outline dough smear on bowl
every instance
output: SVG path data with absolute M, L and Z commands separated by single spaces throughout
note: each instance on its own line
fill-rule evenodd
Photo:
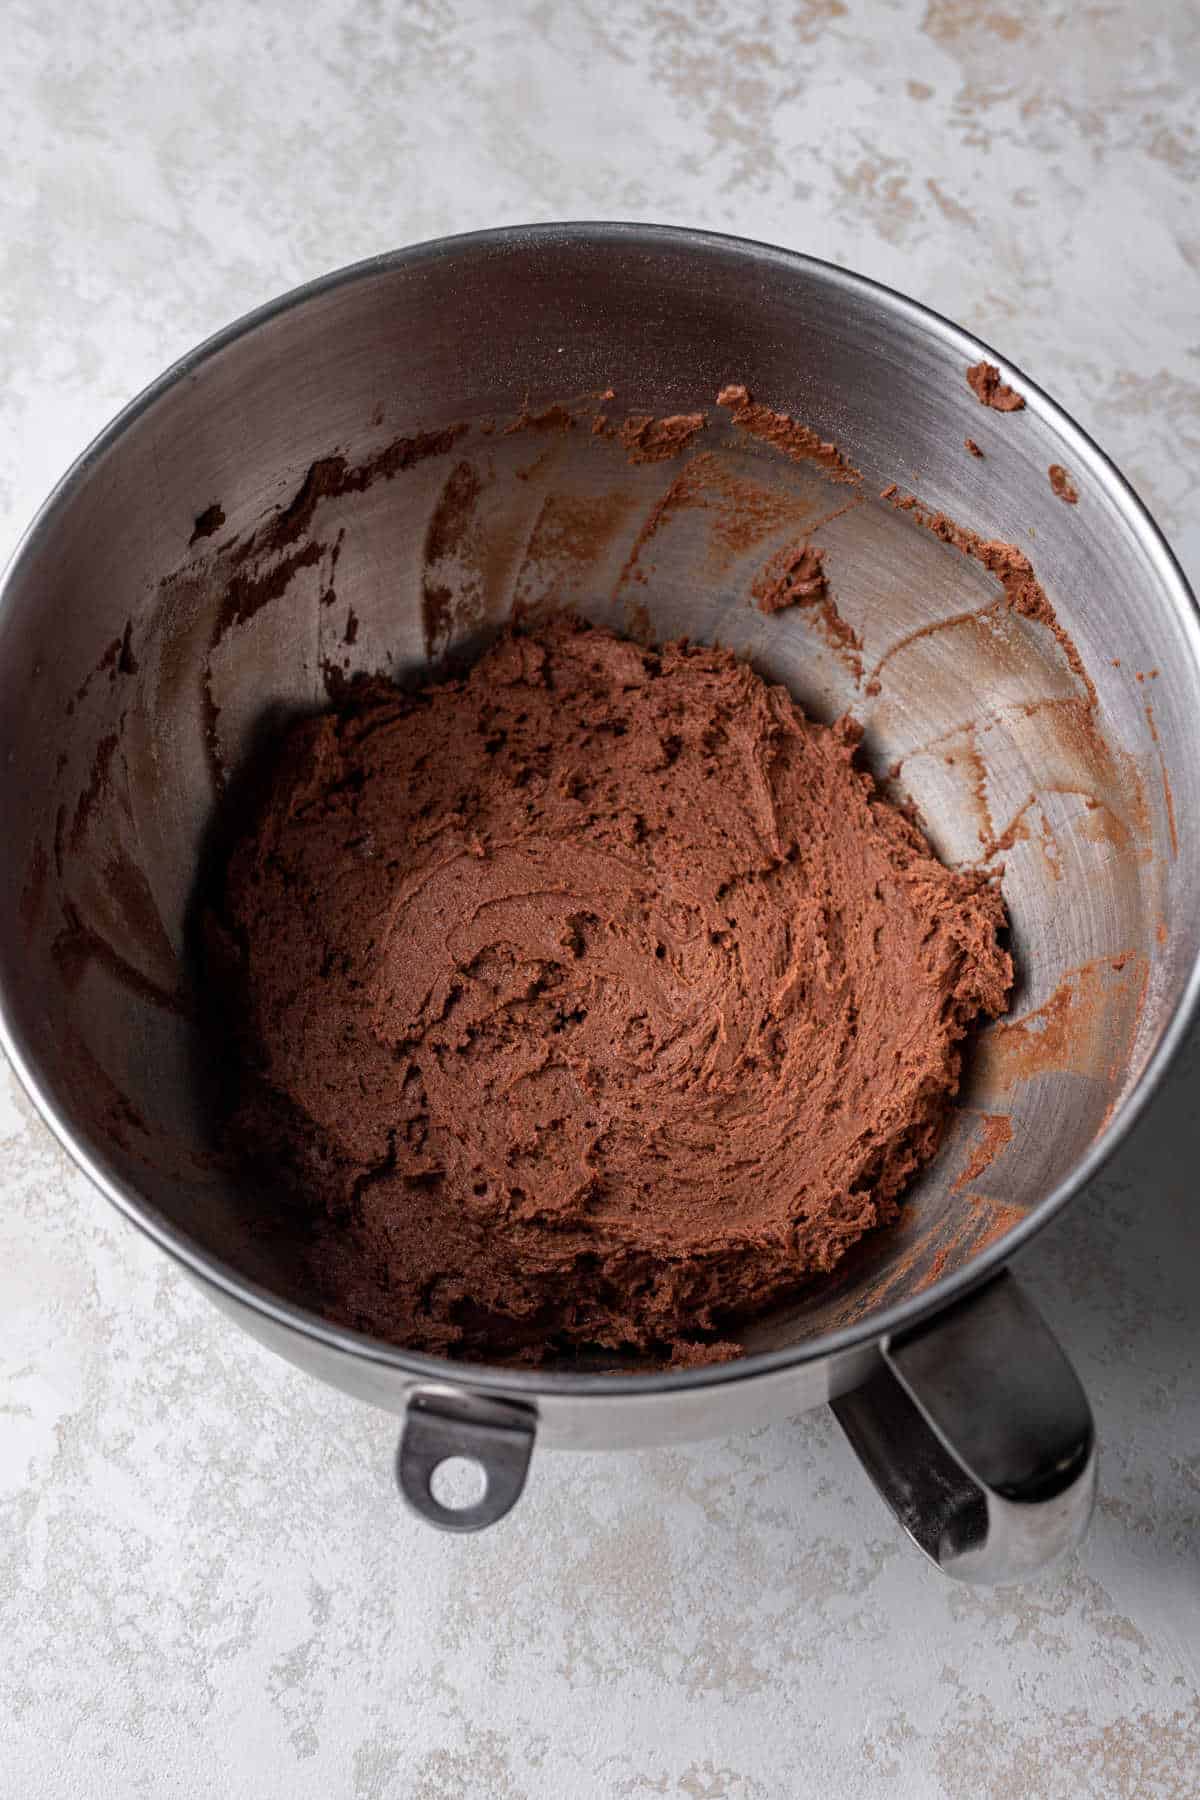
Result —
M 935 1152 L 959 1077 L 962 1040 L 978 1017 L 1003 1012 L 1012 978 L 1002 900 L 982 874 L 948 871 L 916 828 L 855 765 L 856 726 L 821 726 L 727 651 L 682 642 L 651 651 L 567 616 L 503 636 L 465 678 L 406 694 L 380 680 L 354 685 L 335 710 L 293 725 L 278 742 L 269 779 L 224 869 L 207 930 L 208 966 L 240 1057 L 232 1141 L 288 1197 L 330 1316 L 410 1348 L 489 1361 L 554 1360 L 584 1350 L 688 1363 L 736 1353 L 739 1324 L 833 1267 L 861 1235 L 895 1217 L 903 1188 Z

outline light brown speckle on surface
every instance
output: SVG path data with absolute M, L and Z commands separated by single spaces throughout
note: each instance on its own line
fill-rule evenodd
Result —
M 955 1192 L 971 1186 L 978 1181 L 1012 1141 L 1013 1133 L 1010 1118 L 1003 1114 L 982 1114 L 980 1118 L 980 1126 L 978 1138 L 969 1158 L 954 1185 Z
M 0 1072 L 0 1793 L 28 1800 L 196 1800 L 807 1800 L 1195 1800 L 1200 1753 L 1197 1515 L 1200 1508 L 1200 1337 L 1195 1288 L 1198 1043 L 1191 1040 L 1134 1135 L 1015 1264 L 1090 1390 L 1102 1446 L 1099 1507 L 1087 1546 L 1062 1569 L 1018 1589 L 986 1592 L 941 1581 L 903 1540 L 825 1410 L 707 1444 L 628 1455 L 536 1456 L 520 1510 L 488 1536 L 459 1540 L 435 1535 L 404 1512 L 390 1478 L 397 1422 L 314 1383 L 240 1334 L 70 1166 L 6 1069 Z M 149 378 L 232 317 L 324 271 L 397 245 L 508 221 L 578 217 L 657 219 L 792 244 L 921 298 L 1030 370 L 1130 474 L 1195 582 L 1200 573 L 1200 232 L 1195 201 L 1200 43 L 1193 0 L 1046 8 L 1032 0 L 899 0 L 887 9 L 817 0 L 768 9 L 719 0 L 700 8 L 546 0 L 519 15 L 481 0 L 260 10 L 255 31 L 232 1 L 45 3 L 6 18 L 8 137 L 21 146 L 19 178 L 0 184 L 0 555 L 5 555 L 68 461 Z M 959 381 L 963 418 L 1016 445 L 1022 421 L 985 416 Z

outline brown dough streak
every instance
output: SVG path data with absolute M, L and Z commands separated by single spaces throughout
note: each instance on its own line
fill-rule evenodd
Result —
M 951 1189 L 951 1193 L 958 1193 L 978 1179 L 1012 1140 L 1013 1134 L 1011 1119 L 1006 1114 L 982 1114 L 981 1119 L 981 1136 L 967 1163 Z
M 815 430 L 783 413 L 776 412 L 754 400 L 743 384 L 729 384 L 722 388 L 716 398 L 719 406 L 729 409 L 735 426 L 797 462 L 816 462 L 836 481 L 859 482 L 862 473 L 845 458 L 835 443 L 823 439 Z
M 618 435 L 631 464 L 642 464 L 669 460 L 685 451 L 704 427 L 706 422 L 703 412 L 659 418 L 646 414 L 631 415 L 622 423 Z

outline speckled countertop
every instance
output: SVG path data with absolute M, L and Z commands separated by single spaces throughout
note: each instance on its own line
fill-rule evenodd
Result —
M 1023 1273 L 1089 1386 L 1103 1443 L 1101 1501 L 1088 1545 L 1058 1577 L 992 1595 L 945 1583 L 903 1543 L 826 1414 L 683 1451 L 540 1461 L 519 1512 L 482 1539 L 439 1538 L 402 1513 L 389 1479 L 395 1423 L 312 1383 L 235 1332 L 69 1168 L 6 1071 L 0 1074 L 0 1793 L 9 1796 L 560 1800 L 603 1795 L 775 1800 L 811 1794 L 1014 1800 L 1096 1795 L 1181 1800 L 1200 1791 L 1200 1300 L 1198 1043 L 1193 1041 L 1133 1142 L 1024 1260 Z M 742 231 L 847 263 L 920 297 L 1002 346 L 1089 426 L 1139 486 L 1195 578 L 1200 575 L 1200 135 L 1200 8 L 1186 0 L 1053 6 L 1030 0 L 789 0 L 788 5 L 340 0 L 304 7 L 191 0 L 9 0 L 0 41 L 7 118 L 0 198 L 0 548 L 6 550 L 55 477 L 111 413 L 170 360 L 238 312 L 328 268 L 412 239 L 489 224 L 561 217 L 649 218 Z

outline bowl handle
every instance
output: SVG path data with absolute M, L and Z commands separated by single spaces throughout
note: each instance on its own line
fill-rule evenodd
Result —
M 396 1477 L 403 1498 L 426 1521 L 447 1532 L 475 1532 L 494 1524 L 509 1512 L 522 1493 L 534 1441 L 537 1414 L 520 1403 L 465 1391 L 428 1386 L 410 1391 L 396 1461 Z M 438 1466 L 452 1459 L 465 1459 L 481 1467 L 486 1485 L 479 1501 L 458 1508 L 445 1505 L 434 1496 L 430 1482 Z
M 860 1386 L 832 1402 L 834 1414 L 873 1481 L 915 1543 L 943 1572 L 967 1582 L 988 1585 L 1021 1580 L 1065 1554 L 1081 1540 L 1091 1515 L 1096 1485 L 1095 1435 L 1089 1403 L 1073 1369 L 1042 1318 L 1009 1274 L 1002 1275 L 910 1330 L 882 1341 L 880 1367 Z

